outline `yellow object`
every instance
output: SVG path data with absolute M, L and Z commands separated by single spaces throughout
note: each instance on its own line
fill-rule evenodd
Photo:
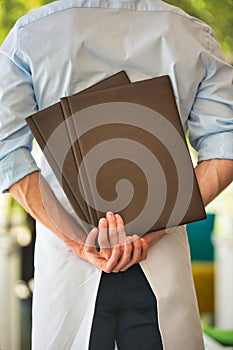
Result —
M 197 297 L 200 313 L 214 313 L 214 263 L 212 262 L 201 262 L 197 261 L 199 262 L 192 262 L 192 269 L 194 281 Z

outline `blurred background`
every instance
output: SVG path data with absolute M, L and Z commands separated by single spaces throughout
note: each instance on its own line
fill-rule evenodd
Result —
M 188 234 L 190 245 L 194 279 L 203 326 L 204 333 L 218 342 L 212 344 L 212 348 L 208 345 L 208 350 L 223 349 L 227 347 L 233 350 L 233 216 L 233 185 L 230 185 L 224 192 L 207 207 L 207 220 L 188 225 Z M 29 350 L 31 346 L 31 307 L 33 291 L 33 253 L 35 237 L 35 227 L 33 219 L 7 194 L 0 194 L 0 350 Z M 181 7 L 190 14 L 199 18 L 211 25 L 222 47 L 227 61 L 231 64 L 233 63 L 233 0 L 169 0 L 168 3 Z M 0 45 L 18 18 L 30 11 L 52 1 L 34 0 L 0 0 Z M 195 163 L 196 153 L 190 149 Z

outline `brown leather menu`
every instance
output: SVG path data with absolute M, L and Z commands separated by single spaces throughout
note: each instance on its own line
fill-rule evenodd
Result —
M 75 211 L 88 232 L 90 224 L 96 226 L 100 217 L 105 216 L 106 210 L 120 213 L 124 219 L 127 234 L 137 234 L 142 235 L 149 232 L 203 219 L 206 217 L 204 208 L 182 126 L 174 97 L 172 86 L 168 76 L 164 76 L 133 83 L 129 82 L 125 72 L 121 72 L 75 95 L 62 98 L 60 102 L 25 119 L 43 151 L 43 152 Z
M 77 174 L 78 170 L 76 159 L 70 144 L 70 139 L 65 121 L 64 112 L 68 117 L 68 112 L 62 109 L 60 102 L 55 104 L 32 115 L 26 118 L 26 121 L 33 133 L 46 158 L 69 200 L 77 215 L 84 223 L 92 223 L 90 218 L 89 211 L 80 191 Z M 78 93 L 79 94 L 106 88 L 131 83 L 123 70 Z M 89 225 L 88 224 L 85 231 L 89 231 Z
M 60 104 L 69 110 L 66 116 L 67 129 L 72 141 L 72 148 L 76 156 L 80 181 L 80 187 L 88 207 L 92 222 L 96 226 L 99 218 L 105 215 L 106 211 L 111 211 L 120 213 L 125 221 L 127 234 L 142 234 L 202 219 L 206 217 L 201 197 L 176 104 L 169 76 L 164 76 L 151 79 L 88 93 L 62 98 Z

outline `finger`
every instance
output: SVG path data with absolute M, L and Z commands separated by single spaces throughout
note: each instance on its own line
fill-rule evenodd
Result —
M 113 272 L 117 272 L 121 271 L 124 267 L 128 265 L 131 260 L 132 251 L 133 251 L 132 237 L 127 237 L 123 246 L 121 246 L 122 250 L 122 254 L 117 265 L 114 268 Z
M 98 229 L 97 228 L 93 228 L 89 233 L 87 236 L 85 244 L 85 249 L 89 252 L 94 251 L 92 250 L 96 250 L 96 244 L 95 244 L 98 233 Z
M 141 245 L 142 243 L 141 248 L 142 246 L 141 257 L 141 261 L 142 261 L 146 260 L 148 252 L 149 247 L 147 242 L 146 242 L 144 238 L 139 239 L 141 240 Z
M 145 260 L 147 257 L 149 247 L 147 243 L 144 238 L 140 238 L 136 235 L 134 235 L 132 239 L 133 241 L 133 252 L 131 260 L 121 271 L 125 271 L 130 267 L 133 265 Z
M 99 231 L 98 240 L 100 248 L 109 248 L 108 234 L 107 231 L 107 220 L 105 218 L 101 218 L 99 221 L 99 226 L 98 224 Z
M 126 233 L 124 227 L 124 222 L 122 218 L 119 214 L 115 214 L 116 223 L 117 227 L 118 241 L 120 245 L 124 245 L 125 243 L 126 237 Z
M 130 267 L 135 264 L 136 264 L 141 261 L 142 247 L 142 243 L 138 236 L 137 235 L 133 235 L 135 236 L 132 236 L 132 247 L 133 245 L 131 257 L 130 261 L 121 268 L 121 271 L 125 271 Z
M 107 212 L 106 216 L 108 223 L 108 229 L 109 239 L 110 247 L 113 247 L 118 244 L 119 241 L 118 240 L 117 225 L 115 215 L 111 212 Z
M 100 253 L 107 261 L 111 256 L 112 252 L 108 238 L 108 223 L 106 219 L 105 218 L 101 218 L 103 219 L 100 219 L 98 227 L 99 227 L 99 231 L 98 240 L 100 248 Z
M 122 250 L 120 245 L 118 244 L 112 249 L 112 253 L 111 256 L 106 265 L 105 272 L 107 272 L 109 273 L 113 271 L 116 265 L 117 265 L 122 253 Z

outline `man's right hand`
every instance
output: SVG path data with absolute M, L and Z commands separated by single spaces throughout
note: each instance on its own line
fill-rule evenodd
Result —
M 90 231 L 84 244 L 77 245 L 77 243 L 70 240 L 65 241 L 65 244 L 78 256 L 87 261 L 101 270 L 107 273 L 114 272 L 125 271 L 131 266 L 145 260 L 147 256 L 148 246 L 145 240 L 135 235 L 127 237 L 124 227 L 124 222 L 119 214 L 114 215 L 113 213 L 108 212 L 105 218 L 100 219 L 98 227 Z M 97 250 L 96 243 L 98 239 L 99 247 Z
M 100 219 L 98 229 L 95 229 L 89 233 L 84 249 L 84 256 L 86 256 L 92 264 L 100 264 L 102 270 L 106 272 L 118 272 L 127 270 L 129 267 L 146 259 L 147 256 L 148 246 L 145 240 L 136 235 L 131 236 L 127 236 L 124 228 L 124 224 L 123 220 L 119 214 L 114 215 L 112 212 L 108 212 L 105 218 Z M 96 237 L 98 241 L 100 249 L 98 251 L 95 247 Z

